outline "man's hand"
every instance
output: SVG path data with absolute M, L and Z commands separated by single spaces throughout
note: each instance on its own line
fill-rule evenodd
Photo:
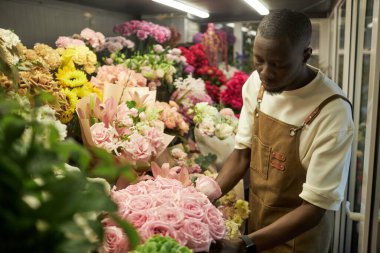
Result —
M 212 244 L 211 246 L 210 253 L 243 253 L 245 252 L 244 245 L 243 241 L 241 239 L 231 240 L 223 239 L 217 241 L 216 244 Z

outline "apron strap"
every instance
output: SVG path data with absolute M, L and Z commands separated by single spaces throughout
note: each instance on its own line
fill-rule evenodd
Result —
M 262 101 L 263 97 L 263 96 L 265 89 L 263 85 L 261 85 L 260 88 L 257 98 L 257 108 L 260 109 L 260 105 Z
M 317 108 L 308 115 L 304 121 L 304 124 L 302 125 L 310 125 L 314 119 L 318 116 L 321 110 L 330 102 L 336 99 L 340 98 L 349 103 L 352 111 L 352 105 L 350 101 L 345 97 L 341 95 L 337 94 L 336 94 L 334 95 L 333 95 L 324 100 Z

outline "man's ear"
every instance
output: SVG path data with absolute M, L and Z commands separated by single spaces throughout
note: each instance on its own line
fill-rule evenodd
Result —
M 305 63 L 305 65 L 311 56 L 312 54 L 312 49 L 311 47 L 307 47 L 304 51 L 303 56 L 303 63 Z

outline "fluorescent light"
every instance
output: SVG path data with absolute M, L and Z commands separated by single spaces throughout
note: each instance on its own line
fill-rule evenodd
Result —
M 235 24 L 233 23 L 227 23 L 227 26 L 233 28 L 235 27 Z
M 248 32 L 250 30 L 248 28 L 243 26 L 242 29 L 241 27 L 242 32 Z
M 252 30 L 247 33 L 249 34 L 247 35 L 256 36 L 257 32 L 254 30 Z
M 209 13 L 206 11 L 200 10 L 191 6 L 185 4 L 177 1 L 171 0 L 152 0 L 152 1 L 180 10 L 191 14 L 197 16 L 201 18 L 207 18 L 209 17 Z
M 269 11 L 260 1 L 256 0 L 244 0 L 244 1 L 257 11 L 260 15 L 265 15 L 269 14 Z

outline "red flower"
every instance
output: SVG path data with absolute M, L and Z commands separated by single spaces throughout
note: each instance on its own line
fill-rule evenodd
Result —
M 220 97 L 221 102 L 229 106 L 237 111 L 240 111 L 242 107 L 243 103 L 242 94 L 242 88 L 244 84 L 248 78 L 248 75 L 241 71 L 236 71 L 232 77 L 226 84 L 226 89 L 221 92 Z
M 219 103 L 220 97 L 220 89 L 219 87 L 212 84 L 211 85 L 209 81 L 205 81 L 206 87 L 205 85 L 206 89 L 207 92 L 214 102 Z

